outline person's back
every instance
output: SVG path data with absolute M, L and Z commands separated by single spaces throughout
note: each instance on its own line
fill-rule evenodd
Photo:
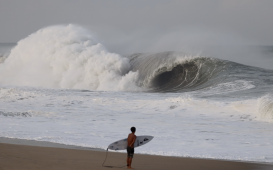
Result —
M 135 134 L 136 128 L 134 127 L 131 128 L 132 134 L 131 132 L 128 136 L 127 142 L 128 140 L 127 153 L 128 154 L 127 161 L 127 169 L 134 169 L 131 166 L 133 156 L 134 152 L 134 144 L 136 139 L 136 135 Z
M 128 140 L 128 146 L 132 148 L 134 148 L 134 144 L 136 137 L 136 135 L 134 133 L 130 133 L 128 136 L 127 142 Z

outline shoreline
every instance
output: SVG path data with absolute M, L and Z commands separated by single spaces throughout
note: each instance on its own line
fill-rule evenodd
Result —
M 93 151 L 106 152 L 106 150 L 98 148 L 84 147 L 80 146 L 63 144 L 51 142 L 43 141 L 30 140 L 26 139 L 10 138 L 4 137 L 0 137 L 0 143 L 7 144 L 21 145 L 30 146 L 46 147 L 55 148 L 71 149 L 80 150 L 89 150 Z M 182 158 L 196 159 L 211 160 L 225 161 L 238 162 L 251 163 L 264 164 L 273 165 L 273 161 L 272 163 L 266 162 L 251 161 L 243 160 L 222 159 L 212 158 L 208 158 L 190 157 L 173 156 L 159 155 L 146 154 L 140 153 L 136 153 L 139 155 L 161 156 L 165 157 Z M 124 154 L 126 153 L 120 152 L 116 152 L 111 150 L 107 152 L 115 153 L 119 153 Z
M 106 156 L 105 150 L 101 149 L 91 148 L 60 144 L 55 143 L 21 139 L 7 138 L 0 137 L 0 170 L 9 169 L 27 169 L 31 170 L 38 169 L 94 169 L 108 169 L 106 168 L 120 169 L 111 166 L 120 166 L 125 165 L 126 153 L 112 152 L 108 152 L 108 157 L 105 163 L 105 168 L 101 166 Z M 193 170 L 197 169 L 208 170 L 228 169 L 241 170 L 268 170 L 273 168 L 273 165 L 268 163 L 254 162 L 233 161 L 229 160 L 207 159 L 196 158 L 180 157 L 164 156 L 140 154 L 135 154 L 134 157 L 132 166 L 137 169 L 149 170 L 158 169 L 178 169 Z
M 0 145 L 1 143 L 6 144 L 12 144 L 17 145 L 34 146 L 42 147 L 59 148 L 69 149 L 84 150 L 100 151 L 104 152 L 105 150 L 103 149 L 87 147 L 83 147 L 74 145 L 69 145 L 57 143 L 44 141 L 38 141 L 34 140 L 22 139 L 12 138 L 0 137 Z

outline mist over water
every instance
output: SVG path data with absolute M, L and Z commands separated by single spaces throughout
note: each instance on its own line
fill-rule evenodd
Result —
M 110 38 L 102 34 L 108 31 L 96 31 L 102 33 L 100 37 L 101 41 L 113 52 L 124 55 L 129 55 L 135 53 L 156 53 L 168 51 L 172 51 L 188 53 L 192 55 L 199 55 L 221 59 L 235 62 L 246 65 L 268 69 L 272 69 L 273 59 L 272 53 L 273 46 L 261 44 L 257 41 L 247 39 L 238 34 L 214 28 L 202 27 L 197 28 L 188 26 L 190 27 L 180 27 L 175 29 L 171 29 L 169 32 L 155 33 L 151 30 L 139 32 L 134 32 L 129 35 L 125 35 L 121 33 L 114 34 L 113 32 Z

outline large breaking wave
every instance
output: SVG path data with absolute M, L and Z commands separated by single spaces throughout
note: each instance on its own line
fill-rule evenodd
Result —
M 11 50 L 8 57 L 0 62 L 0 85 L 27 86 L 53 88 L 81 89 L 105 91 L 138 91 L 161 92 L 181 92 L 198 90 L 214 86 L 219 90 L 221 82 L 225 84 L 223 91 L 232 91 L 231 88 L 239 82 L 244 84 L 244 80 L 250 82 L 264 74 L 268 75 L 272 77 L 272 71 L 266 71 L 262 69 L 242 65 L 232 62 L 209 57 L 178 52 L 165 52 L 150 54 L 145 54 L 141 53 L 130 55 L 125 57 L 118 54 L 108 52 L 104 46 L 96 41 L 88 31 L 78 26 L 72 24 L 65 26 L 55 26 L 44 28 L 18 42 L 16 46 Z M 244 90 L 249 88 L 241 88 L 240 84 L 240 89 Z M 251 73 L 255 72 L 256 76 Z
M 134 90 L 139 89 L 135 84 L 138 75 L 137 72 L 130 72 L 130 64 L 128 59 L 120 56 L 120 55 L 108 52 L 103 45 L 97 42 L 88 31 L 80 27 L 73 25 L 69 25 L 67 26 L 53 26 L 42 29 L 22 40 L 17 43 L 17 46 L 11 50 L 10 54 L 6 60 L 0 64 L 0 84 L 4 85 L 29 86 L 52 88 L 69 88 L 78 89 L 101 90 Z
M 204 88 L 209 86 L 213 84 L 221 82 L 225 76 L 219 76 L 225 69 L 227 65 L 225 61 L 220 60 L 196 55 L 195 56 L 187 54 L 176 52 L 161 52 L 163 53 L 149 54 L 135 54 L 130 57 L 130 62 L 132 66 L 132 71 L 139 71 L 139 78 L 137 84 L 142 87 L 146 87 L 149 91 L 168 92 L 174 92 L 191 91 Z

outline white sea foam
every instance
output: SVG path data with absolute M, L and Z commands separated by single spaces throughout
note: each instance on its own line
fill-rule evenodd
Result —
M 69 88 L 78 89 L 101 90 L 113 91 L 118 90 L 138 90 L 138 88 L 135 84 L 138 76 L 137 72 L 129 72 L 130 66 L 128 59 L 120 56 L 120 55 L 108 52 L 102 44 L 96 42 L 88 31 L 78 26 L 72 25 L 71 24 L 66 26 L 53 26 L 42 29 L 30 35 L 26 38 L 18 42 L 17 46 L 11 50 L 11 53 L 4 63 L 0 64 L 0 84 L 5 85 L 14 85 L 53 88 Z
M 137 153 L 161 155 L 238 160 L 242 160 L 268 162 L 273 162 L 271 148 L 272 150 L 272 125 L 255 118 L 258 114 L 259 107 L 258 100 L 254 99 L 248 100 L 220 101 L 196 98 L 189 93 L 181 94 L 136 93 L 128 92 L 108 92 L 92 91 L 45 89 L 31 88 L 16 88 L 2 87 L 0 95 L 0 136 L 43 141 L 47 141 L 80 146 L 102 148 L 106 149 L 108 145 L 114 141 L 125 138 L 128 133 L 131 126 L 137 126 L 137 135 L 153 135 L 155 138 L 148 144 L 136 149 Z
M 263 121 L 272 122 L 273 120 L 273 98 L 272 94 L 267 94 L 269 95 L 266 95 L 258 99 L 258 119 Z
M 5 56 L 1 56 L 0 54 L 0 63 L 3 63 L 7 57 Z
M 243 80 L 236 80 L 232 82 L 227 82 L 218 84 L 205 89 L 203 93 L 205 94 L 209 94 L 213 95 L 218 94 L 225 94 L 239 91 L 248 90 L 256 87 L 255 86 L 253 83 L 254 82 Z

